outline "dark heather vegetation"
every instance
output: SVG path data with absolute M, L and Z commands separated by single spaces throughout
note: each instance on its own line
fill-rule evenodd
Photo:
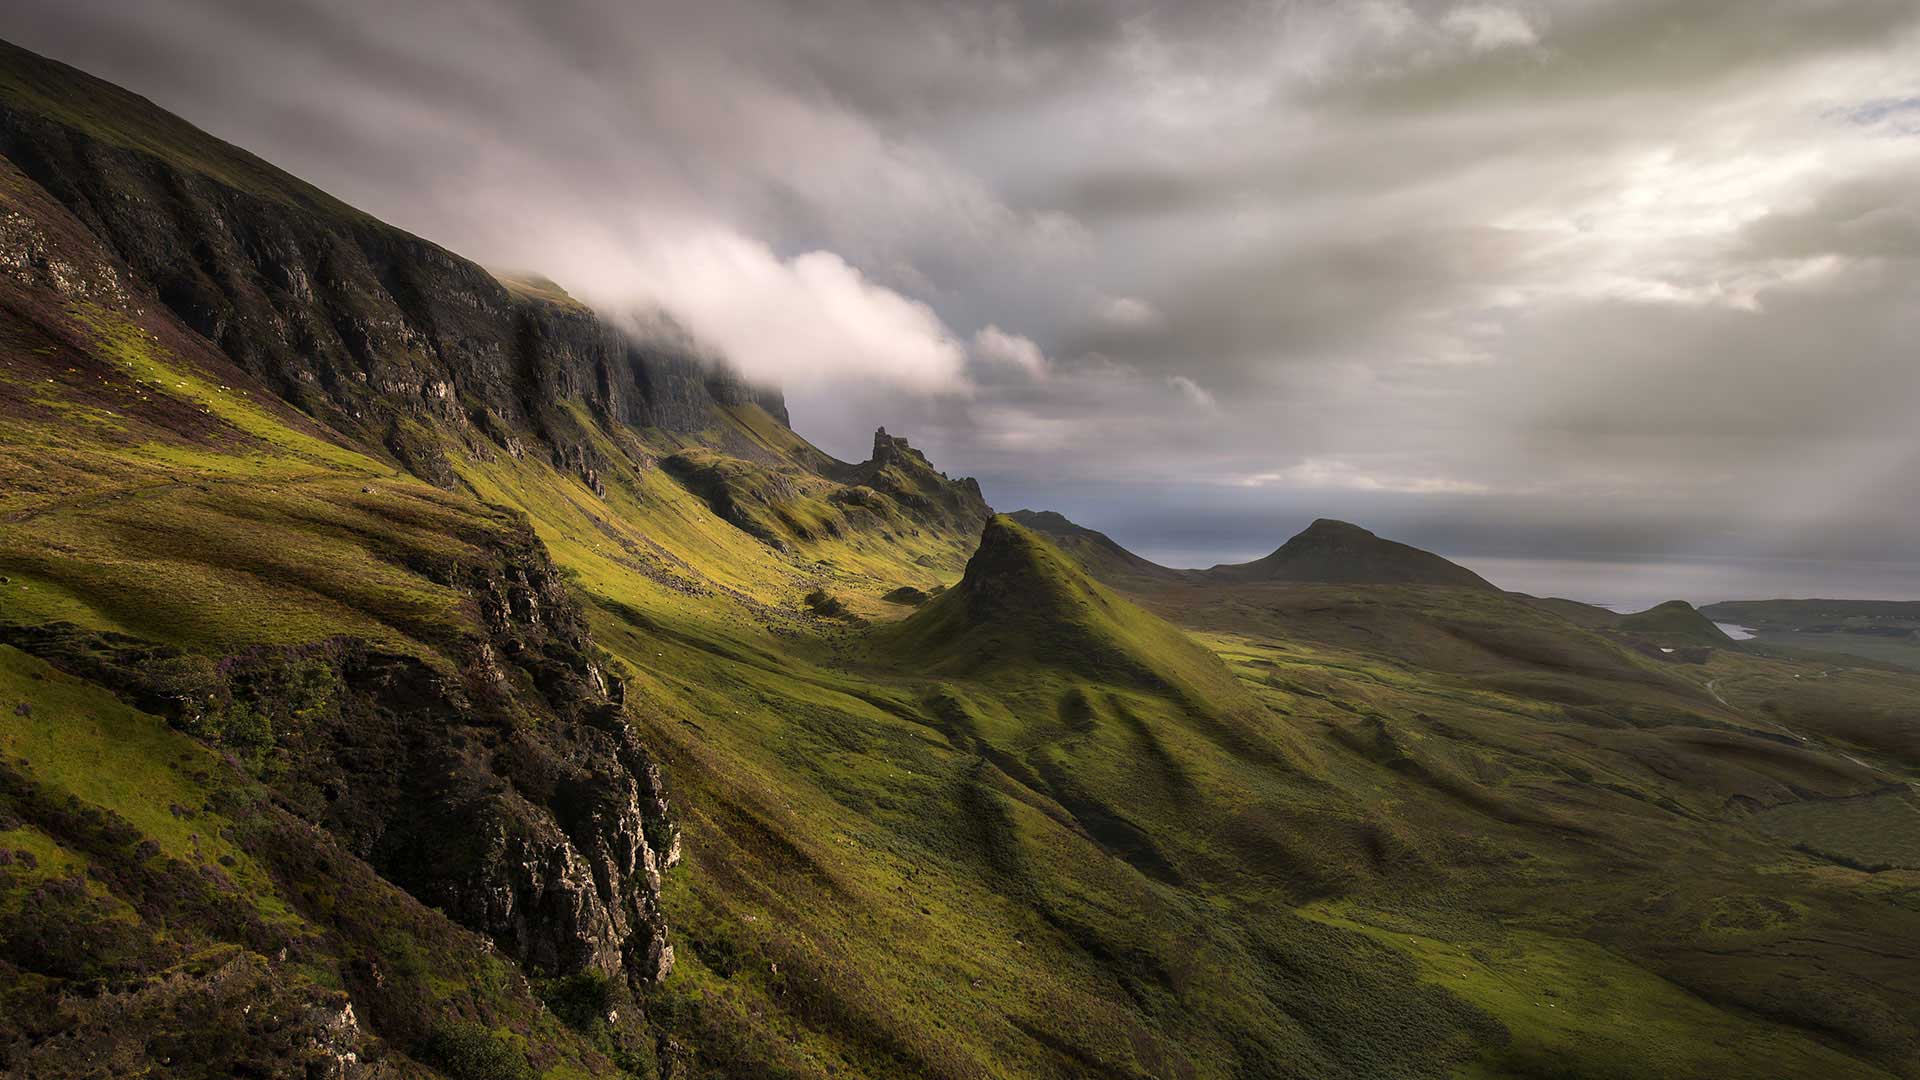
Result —
M 883 430 L 865 463 L 835 462 L 790 430 L 779 398 L 666 345 L 630 339 L 543 278 L 503 277 L 380 223 L 122 91 L 9 46 L 0 55 L 0 1075 L 39 1077 L 1154 1077 L 1920 1077 L 1920 675 L 1857 659 L 1731 641 L 1684 604 L 1632 616 L 1504 593 L 1435 555 L 1323 521 L 1259 562 L 1195 573 L 1159 567 L 1053 513 L 995 517 L 978 491 Z

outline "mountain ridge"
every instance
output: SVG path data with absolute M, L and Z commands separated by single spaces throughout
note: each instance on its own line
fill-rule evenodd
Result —
M 1436 585 L 1491 590 L 1497 588 L 1477 574 L 1436 554 L 1380 537 L 1356 525 L 1332 519 L 1319 518 L 1266 557 L 1243 564 L 1220 564 L 1204 570 L 1182 570 L 1165 567 L 1132 553 L 1106 535 L 1077 524 L 1056 512 L 1023 510 L 1013 513 L 1012 518 L 1055 539 L 1100 577 L 1137 583 L 1272 583 L 1374 585 Z
M 891 629 L 894 646 L 920 663 L 934 659 L 934 671 L 976 672 L 984 668 L 1005 669 L 1031 662 L 1156 688 L 1174 688 L 1195 701 L 1224 698 L 1237 708 L 1245 697 L 1216 659 L 1174 627 L 1103 586 L 1063 552 L 1007 514 L 988 520 L 960 581 Z
M 1381 537 L 1350 523 L 1324 518 L 1315 521 L 1268 556 L 1248 563 L 1218 565 L 1202 572 L 1212 577 L 1234 581 L 1277 581 L 1320 584 L 1361 584 L 1438 585 L 1484 589 L 1496 588 L 1479 575 L 1430 552 Z
M 1071 554 L 1103 580 L 1114 577 L 1140 577 L 1161 580 L 1178 580 L 1185 572 L 1154 563 L 1128 550 L 1105 534 L 1083 527 L 1054 511 L 1036 511 L 1023 509 L 1007 515 L 1013 520 L 1028 528 L 1048 536 L 1055 544 Z
M 580 305 L 534 291 L 511 291 L 487 270 L 430 242 L 390 227 L 159 109 L 147 100 L 9 44 L 0 43 L 0 152 L 60 201 L 140 276 L 154 283 L 160 302 L 281 396 L 369 449 L 443 486 L 454 481 L 444 461 L 449 450 L 490 444 L 509 454 L 540 446 L 561 467 L 592 484 L 605 463 L 561 402 L 577 397 L 605 422 L 688 433 L 709 425 L 711 410 L 757 404 L 784 424 L 786 413 L 778 391 L 757 390 L 670 343 L 639 343 Z
M 1664 650 L 1491 589 L 1237 581 L 1192 571 L 1108 584 L 1067 546 L 991 514 L 979 489 L 881 428 L 864 463 L 837 462 L 792 431 L 774 403 L 648 353 L 535 277 L 486 271 L 360 215 L 121 91 L 0 51 L 0 1073 L 59 1079 L 167 1071 L 186 1077 L 688 1080 L 1031 1076 L 1439 1080 L 1445 1076 L 1920 1077 L 1918 914 L 1900 892 L 1920 865 L 1909 836 L 1920 750 L 1914 677 L 1732 648 Z

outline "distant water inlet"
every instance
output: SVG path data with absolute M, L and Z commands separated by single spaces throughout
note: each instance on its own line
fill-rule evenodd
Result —
M 1734 640 L 1752 640 L 1757 636 L 1755 632 L 1749 628 L 1730 623 L 1720 622 L 1715 622 L 1715 626 Z
M 1505 589 L 1534 595 L 1572 599 L 1622 612 L 1641 611 L 1668 600 L 1683 599 L 1698 606 L 1729 600 L 1790 599 L 1847 599 L 1920 600 L 1920 563 L 1819 562 L 1808 560 L 1727 558 L 1649 559 L 1568 559 L 1449 556 Z M 1753 636 L 1746 628 L 1723 624 L 1721 628 L 1738 640 Z

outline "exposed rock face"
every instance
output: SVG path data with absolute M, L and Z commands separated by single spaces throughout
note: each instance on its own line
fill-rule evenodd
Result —
M 431 481 L 452 482 L 434 432 L 469 441 L 525 436 L 549 442 L 557 462 L 584 478 L 597 467 L 556 406 L 581 401 L 604 423 L 698 431 L 714 406 L 759 403 L 784 422 L 787 415 L 779 393 L 755 388 L 668 343 L 635 341 L 578 304 L 511 292 L 485 269 L 424 240 L 385 225 L 119 89 L 1 42 L 0 61 L 21 80 L 20 89 L 0 93 L 0 152 L 64 205 L 157 292 L 161 303 L 291 403 Z M 81 120 L 63 106 L 112 98 L 111 119 Z
M 241 954 L 200 975 L 181 970 L 131 989 L 110 991 L 75 1005 L 81 1024 L 25 1049 L 5 1075 L 25 1077 L 148 1076 L 153 1066 L 189 1068 L 198 1075 L 254 1076 L 269 1080 L 379 1080 L 399 1074 L 383 1063 L 365 1060 L 366 1037 L 345 994 L 289 984 L 275 964 L 255 954 Z
M 494 942 L 529 969 L 564 975 L 590 969 L 639 984 L 659 980 L 671 969 L 673 955 L 659 906 L 660 871 L 679 860 L 679 832 L 669 813 L 662 777 L 626 722 L 623 683 L 597 660 L 581 612 L 529 529 L 521 526 L 496 545 L 491 562 L 417 567 L 424 575 L 474 594 L 487 637 L 462 644 L 466 669 L 457 673 L 341 638 L 300 648 L 255 649 L 214 662 L 178 650 L 68 626 L 0 627 L 1 639 L 198 732 L 226 712 L 270 716 L 283 767 L 272 771 L 278 797 L 294 812 L 323 826 L 389 880 Z
M 0 186 L 0 306 L 29 315 L 71 299 L 124 314 L 213 372 L 243 366 L 305 410 L 430 479 L 450 480 L 440 449 L 465 436 L 509 454 L 543 453 L 593 487 L 603 469 L 560 401 L 582 401 L 606 423 L 697 428 L 716 405 L 781 404 L 686 356 L 648 353 L 572 302 L 518 294 L 466 260 L 372 220 L 118 90 L 0 42 Z M 326 830 L 389 881 L 490 939 L 531 970 L 561 974 L 593 970 L 639 983 L 663 977 L 673 960 L 658 902 L 660 871 L 678 859 L 679 841 L 658 771 L 628 724 L 621 680 L 605 668 L 577 606 L 529 527 L 506 512 L 452 550 L 487 552 L 479 561 L 448 556 L 410 569 L 472 597 L 471 629 L 423 658 L 343 638 L 213 657 L 65 625 L 0 626 L 3 639 L 212 741 L 243 718 L 261 732 L 261 772 L 283 807 Z M 168 433 L 194 432 L 199 412 L 127 395 L 101 406 Z M 97 381 L 92 359 L 75 355 L 73 380 Z M 328 1020 L 314 1045 L 334 1048 L 340 1024 Z
M 864 532 L 916 535 L 926 531 L 966 534 L 976 529 L 992 514 L 972 478 L 952 479 L 933 468 L 918 450 L 882 429 L 876 434 L 873 458 L 857 465 L 837 461 L 815 451 L 787 461 L 752 460 L 700 447 L 661 457 L 658 465 L 722 519 L 777 550 L 786 551 L 794 544 Z
M 858 465 L 836 465 L 826 470 L 828 476 L 853 488 L 851 501 L 857 504 L 859 489 L 865 488 L 887 495 L 929 526 L 971 534 L 982 528 L 994 512 L 984 499 L 977 481 L 970 477 L 953 479 L 933 467 L 926 457 L 904 438 L 890 435 L 883 426 L 875 432 L 872 458 Z
M 475 598 L 489 638 L 470 647 L 468 668 L 457 681 L 414 661 L 368 653 L 343 659 L 342 682 L 365 701 L 357 716 L 343 708 L 340 731 L 313 730 L 303 742 L 301 772 L 322 785 L 311 811 L 391 880 L 493 940 L 532 970 L 565 974 L 590 969 L 638 983 L 658 980 L 671 969 L 672 953 L 659 905 L 660 871 L 678 860 L 679 841 L 659 774 L 625 719 L 623 683 L 597 660 L 582 614 L 531 532 L 522 527 L 489 565 L 420 568 L 430 576 L 466 587 Z M 349 748 L 364 734 L 396 743 L 377 778 L 369 777 Z M 353 797 L 328 795 L 329 782 Z

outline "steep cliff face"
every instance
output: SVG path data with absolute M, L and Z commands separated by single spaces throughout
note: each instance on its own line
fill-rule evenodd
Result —
M 926 457 L 904 438 L 890 435 L 884 427 L 876 430 L 871 458 L 862 464 L 833 466 L 827 474 L 853 489 L 855 503 L 862 488 L 883 494 L 929 526 L 969 534 L 979 531 L 993 514 L 976 481 L 972 477 L 952 478 L 933 467 Z
M 692 433 L 708 424 L 713 407 L 757 403 L 785 422 L 779 393 L 756 388 L 671 344 L 639 342 L 563 296 L 510 288 L 478 265 L 352 209 L 127 93 L 67 67 L 0 42 L 0 152 L 60 202 L 137 274 L 178 317 L 297 407 L 436 483 L 451 482 L 443 442 L 543 442 L 557 465 L 583 475 L 597 464 L 556 413 L 562 402 L 582 402 L 605 423 Z
M 608 1066 L 593 1045 L 542 1011 L 536 995 L 549 981 L 591 980 L 621 1001 L 627 1045 L 645 1050 L 633 989 L 657 982 L 673 965 L 658 876 L 679 854 L 660 771 L 630 724 L 638 709 L 591 639 L 579 605 L 524 518 L 414 481 L 347 447 L 407 447 L 318 421 L 356 403 L 456 454 L 464 411 L 408 413 L 349 370 L 311 416 L 284 405 L 267 382 L 185 324 L 157 286 L 90 223 L 10 160 L 0 162 L 0 684 L 7 696 L 0 820 L 0 1073 L 56 1077 L 116 1074 L 192 1059 L 210 1075 L 418 1075 L 367 1055 L 431 1054 L 450 1039 L 494 1048 L 493 1031 L 538 1032 L 535 1064 Z M 560 449 L 496 412 L 500 440 L 541 461 Z M 299 221 L 300 205 L 266 198 L 258 208 Z M 105 157 L 142 151 L 72 136 Z M 0 66 L 0 98 L 18 91 L 18 72 Z M 140 215 L 139 198 L 113 196 L 114 213 Z M 278 372 L 273 339 L 252 361 Z M 295 347 L 283 355 L 325 371 L 325 362 Z M 85 759 L 70 746 L 94 737 Z
M 670 972 L 673 954 L 659 907 L 660 871 L 678 862 L 680 843 L 658 768 L 636 738 L 625 714 L 623 683 L 596 655 L 581 612 L 529 530 L 520 528 L 493 547 L 488 561 L 418 566 L 425 577 L 470 593 L 486 632 L 453 650 L 465 666 L 457 672 L 345 637 L 299 647 L 255 648 L 216 658 L 66 624 L 0 627 L 0 640 L 94 683 L 208 741 L 240 749 L 269 744 L 256 768 L 287 808 L 326 829 L 385 878 L 492 940 L 530 972 L 552 976 L 592 971 L 643 986 Z

